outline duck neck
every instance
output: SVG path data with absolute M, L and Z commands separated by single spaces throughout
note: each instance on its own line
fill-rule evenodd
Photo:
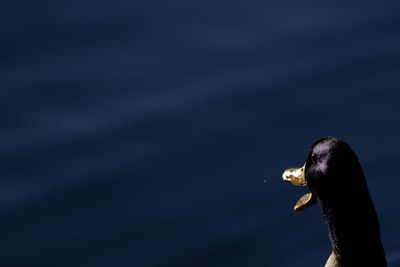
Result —
M 356 199 L 352 198 L 347 198 L 343 195 L 338 199 L 319 200 L 319 201 L 325 221 L 327 225 L 330 239 L 336 259 L 340 266 L 373 266 L 377 267 L 386 266 L 386 261 L 382 244 L 380 238 L 380 233 L 379 224 L 375 209 L 368 193 L 361 197 Z

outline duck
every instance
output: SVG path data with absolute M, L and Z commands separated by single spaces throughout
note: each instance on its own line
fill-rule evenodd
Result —
M 355 152 L 346 142 L 338 138 L 329 136 L 319 139 L 312 145 L 308 153 L 305 164 L 299 168 L 290 168 L 284 171 L 282 177 L 284 181 L 296 186 L 308 187 L 309 192 L 300 198 L 294 206 L 294 211 L 300 212 L 316 204 L 320 207 L 323 218 L 327 226 L 332 251 L 324 267 L 359 267 L 364 266 L 383 267 L 388 266 L 380 234 L 380 227 L 377 214 L 368 188 L 363 169 Z

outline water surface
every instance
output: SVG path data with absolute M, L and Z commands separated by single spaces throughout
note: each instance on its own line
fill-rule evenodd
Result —
M 382 237 L 390 266 L 400 265 L 398 194 L 400 186 L 397 167 L 400 157 L 400 106 L 400 21 L 397 1 L 373 2 L 337 1 L 333 3 L 285 1 L 218 1 L 205 1 L 197 3 L 184 1 L 118 1 L 64 1 L 34 3 L 8 3 L 1 10 L 0 77 L 0 232 L 0 266 L 97 266 L 185 267 L 218 266 L 322 266 L 331 251 L 324 223 L 317 206 L 298 215 L 292 212 L 292 207 L 303 191 L 283 183 L 280 178 L 283 170 L 303 163 L 310 144 L 321 136 L 334 135 L 347 140 L 359 155 L 381 221 Z

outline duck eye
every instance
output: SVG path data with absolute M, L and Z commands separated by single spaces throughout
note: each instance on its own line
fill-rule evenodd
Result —
M 314 154 L 312 154 L 311 157 L 311 161 L 312 163 L 316 163 L 317 161 L 317 156 Z

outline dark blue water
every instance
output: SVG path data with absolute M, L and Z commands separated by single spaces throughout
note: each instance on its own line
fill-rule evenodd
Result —
M 400 21 L 398 1 L 334 1 L 203 1 L 198 2 L 178 1 L 68 1 L 14 2 L 1 5 L 0 18 L 0 266 L 30 267 L 71 266 L 199 267 L 206 266 L 322 266 L 331 251 L 326 229 L 317 206 L 298 215 L 292 212 L 293 205 L 304 192 L 281 181 L 281 173 L 285 168 L 302 164 L 310 144 L 321 136 L 334 135 L 347 140 L 357 153 L 364 167 L 372 196 L 380 217 L 383 240 L 390 266 L 400 266 L 399 164 L 400 160 Z

